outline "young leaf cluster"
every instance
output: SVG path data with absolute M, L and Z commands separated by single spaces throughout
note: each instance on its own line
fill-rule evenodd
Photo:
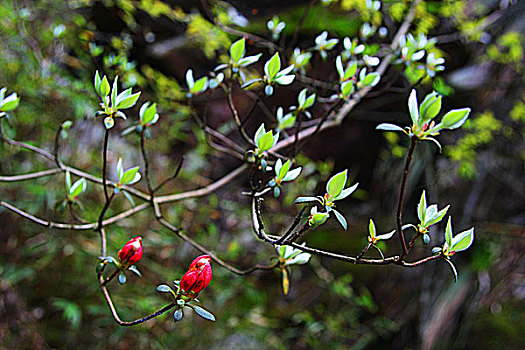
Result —
M 98 71 L 96 71 L 94 82 L 95 90 L 102 100 L 100 104 L 101 110 L 97 112 L 97 115 L 105 115 L 104 122 L 106 129 L 111 129 L 114 125 L 114 117 L 120 117 L 126 120 L 126 115 L 121 110 L 134 106 L 140 96 L 140 92 L 133 94 L 131 87 L 118 94 L 118 76 L 115 77 L 111 90 L 106 74 L 101 78 Z

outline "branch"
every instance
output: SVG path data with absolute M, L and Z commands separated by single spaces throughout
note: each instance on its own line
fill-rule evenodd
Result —
M 212 192 L 225 185 L 239 175 L 246 169 L 246 165 L 242 165 L 237 168 L 223 177 L 216 181 L 204 187 L 198 189 L 180 193 L 174 194 L 169 195 L 159 196 L 154 199 L 155 203 L 159 204 L 177 201 L 189 198 L 201 197 L 207 195 Z
M 0 176 L 0 182 L 12 182 L 23 181 L 40 178 L 43 177 L 57 174 L 62 172 L 63 171 L 59 168 L 53 168 L 55 169 L 50 169 L 36 172 L 18 175 L 14 175 Z
M 402 220 L 403 204 L 406 186 L 409 171 L 411 162 L 417 141 L 417 139 L 411 139 L 411 143 L 409 149 L 406 160 L 403 176 L 400 188 L 399 198 L 396 217 L 397 229 L 400 239 L 402 249 L 402 253 L 400 257 L 400 261 L 404 259 L 408 253 L 408 252 L 402 227 Z

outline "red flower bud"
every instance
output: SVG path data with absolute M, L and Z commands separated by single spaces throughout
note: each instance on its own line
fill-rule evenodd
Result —
M 121 264 L 128 265 L 133 265 L 137 263 L 142 257 L 143 253 L 142 243 L 142 239 L 139 235 L 126 243 L 118 253 L 118 258 Z
M 208 286 L 212 278 L 211 259 L 209 255 L 202 255 L 193 260 L 193 261 L 190 265 L 189 270 L 185 273 L 180 282 L 180 286 L 184 293 L 188 293 L 193 292 L 195 296 L 204 289 Z

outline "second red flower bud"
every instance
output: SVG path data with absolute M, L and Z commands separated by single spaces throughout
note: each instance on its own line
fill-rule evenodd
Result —
M 130 266 L 135 264 L 143 257 L 142 239 L 139 235 L 126 243 L 118 253 L 118 257 L 119 261 L 122 265 Z
M 193 260 L 193 261 L 190 265 L 189 269 L 183 276 L 180 282 L 180 287 L 184 295 L 192 294 L 194 298 L 199 293 L 208 286 L 212 278 L 211 259 L 209 255 L 202 255 Z

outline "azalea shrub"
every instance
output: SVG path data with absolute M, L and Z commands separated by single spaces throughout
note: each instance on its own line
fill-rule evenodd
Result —
M 227 275 L 265 279 L 282 290 L 282 298 L 295 298 L 293 274 L 309 266 L 320 276 L 332 276 L 319 261 L 332 261 L 362 268 L 395 266 L 413 270 L 429 263 L 451 271 L 451 280 L 456 281 L 461 272 L 454 263 L 457 253 L 467 251 L 475 243 L 473 226 L 454 216 L 459 229 L 452 231 L 452 213 L 461 213 L 447 203 L 426 204 L 431 189 L 410 182 L 421 146 L 438 156 L 453 138 L 446 137 L 468 124 L 472 108 L 463 105 L 452 108 L 442 77 L 448 55 L 436 47 L 437 41 L 423 29 L 422 1 L 400 4 L 364 0 L 350 9 L 359 13 L 356 30 L 344 36 L 323 29 L 307 40 L 300 30 L 313 7 L 327 10 L 331 1 L 305 7 L 304 18 L 290 32 L 287 21 L 274 15 L 265 24 L 265 32 L 255 34 L 227 18 L 222 4 L 205 5 L 209 21 L 199 22 L 192 15 L 160 6 L 162 15 L 192 27 L 195 41 L 213 37 L 217 46 L 203 53 L 216 56 L 209 71 L 188 63 L 178 81 L 160 74 L 146 65 L 137 70 L 123 55 L 99 57 L 104 49 L 86 35 L 86 49 L 95 60 L 95 68 L 86 73 L 90 80 L 88 119 L 80 121 L 61 114 L 52 139 L 39 143 L 19 138 L 28 123 L 16 123 L 29 95 L 22 87 L 14 91 L 7 80 L 0 92 L 0 116 L 4 157 L 20 163 L 30 156 L 32 166 L 19 173 L 1 173 L 0 182 L 26 183 L 50 179 L 51 211 L 34 210 L 21 199 L 3 195 L 0 204 L 13 217 L 20 217 L 41 230 L 89 233 L 87 269 L 103 297 L 106 313 L 120 326 L 133 326 L 159 319 L 169 311 L 177 326 L 195 320 L 182 317 L 193 313 L 207 321 L 217 322 L 223 316 L 209 308 L 216 293 L 229 283 Z M 305 157 L 305 149 L 326 141 L 326 130 L 341 130 L 350 113 L 374 94 L 380 94 L 397 82 L 392 76 L 404 81 L 402 119 L 372 121 L 378 137 L 395 138 L 401 156 L 388 155 L 400 166 L 390 175 L 396 185 L 394 205 L 386 212 L 381 210 L 366 218 L 367 225 L 355 225 L 357 215 L 349 208 L 367 197 L 352 168 L 335 170 Z M 335 232 L 357 239 L 359 248 L 349 252 L 318 240 Z M 152 303 L 139 301 L 146 296 L 128 298 L 125 304 L 119 295 L 127 290 L 157 291 Z M 217 237 L 217 230 L 240 229 L 242 237 L 229 236 L 227 245 Z M 344 283 L 331 277 L 331 288 L 345 296 Z M 193 259 L 185 273 L 171 272 L 166 266 L 186 266 Z M 188 151 L 174 147 L 182 140 L 196 147 Z M 248 241 L 257 250 L 251 253 L 238 247 Z M 99 136 L 90 142 L 79 141 L 90 132 Z M 242 214 L 228 214 L 228 206 L 238 208 Z M 178 250 L 192 250 L 173 255 L 175 242 Z M 126 46 L 125 40 L 118 45 L 122 51 Z M 174 148 L 181 156 L 173 157 Z M 235 183 L 235 193 L 228 190 Z

